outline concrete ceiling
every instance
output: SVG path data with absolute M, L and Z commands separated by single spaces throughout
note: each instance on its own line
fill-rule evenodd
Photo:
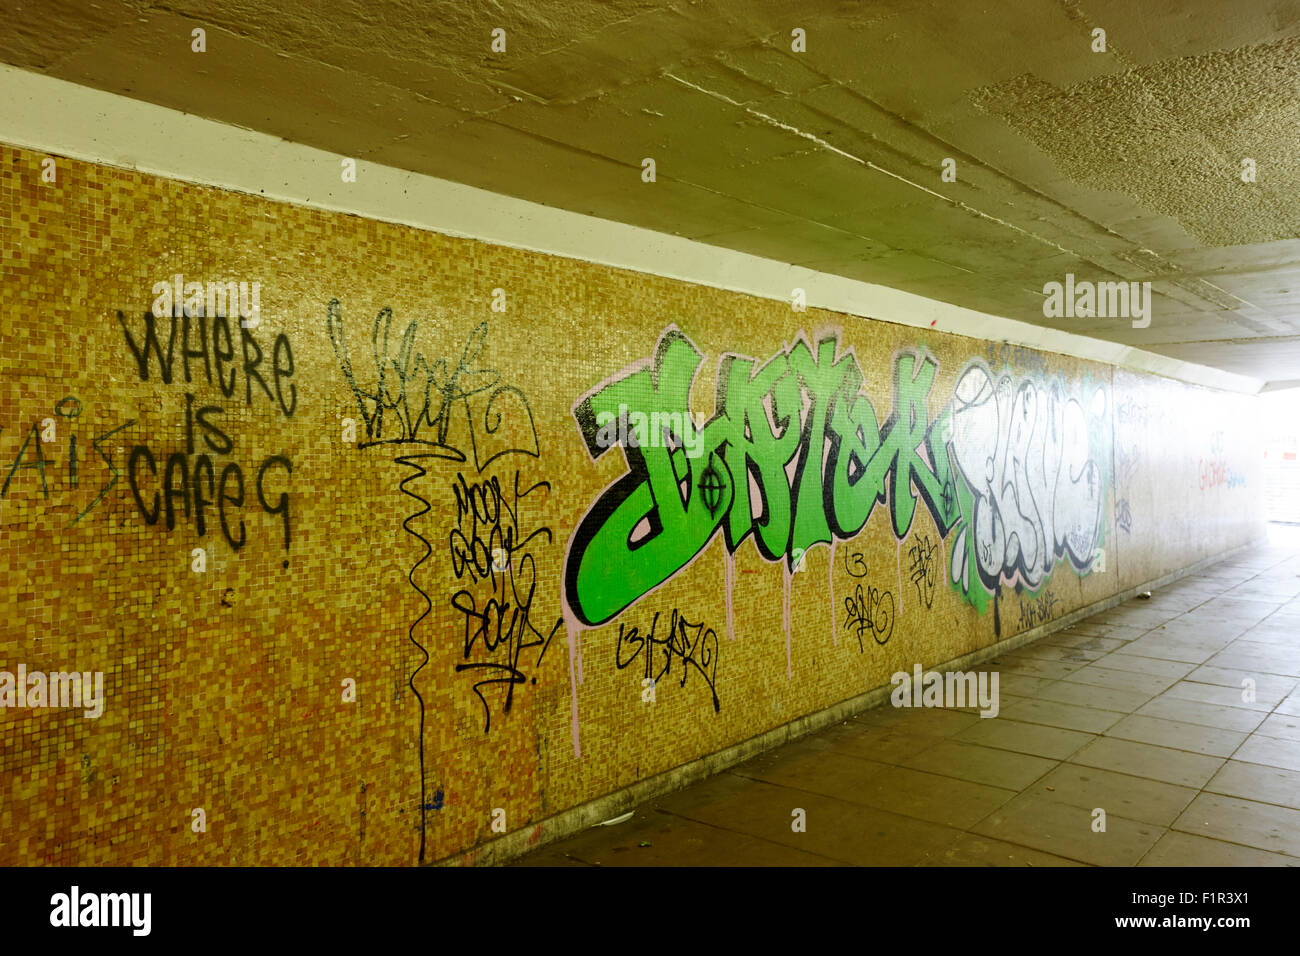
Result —
M 0 0 L 0 62 L 351 156 L 911 292 L 975 309 L 1138 347 L 1280 384 L 1300 379 L 1300 0 L 1021 0 L 992 4 L 921 0 L 774 2 L 770 0 L 548 0 L 438 4 L 391 0 L 172 0 L 165 7 L 140 0 Z M 1043 318 L 1044 284 L 1070 274 L 1093 281 L 1150 281 L 1155 296 L 1150 327 L 1135 330 L 1128 318 Z M 207 53 L 190 52 L 193 28 L 205 28 Z M 491 51 L 491 30 L 506 30 L 506 53 Z M 807 52 L 791 51 L 791 30 L 805 30 Z M 640 179 L 645 157 L 656 160 L 657 182 Z M 956 160 L 957 182 L 941 180 L 941 163 Z M 1256 182 L 1241 181 L 1245 157 L 1256 161 Z M 1091 50 L 1096 28 L 1106 31 L 1106 53 Z

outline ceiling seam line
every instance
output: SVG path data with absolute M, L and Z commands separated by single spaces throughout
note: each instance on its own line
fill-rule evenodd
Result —
M 953 199 L 893 172 L 841 149 L 813 134 L 806 132 L 759 111 L 754 110 L 723 95 L 684 80 L 671 73 L 664 73 L 668 78 L 712 97 L 722 100 L 775 127 L 792 133 L 817 144 L 823 148 L 873 170 L 886 175 L 963 210 L 1013 230 L 1039 242 L 1050 246 L 1065 254 L 1081 259 L 1086 257 L 1053 241 L 1000 218 L 990 215 L 959 200 Z

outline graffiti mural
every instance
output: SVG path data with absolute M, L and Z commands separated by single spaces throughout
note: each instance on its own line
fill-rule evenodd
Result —
M 328 865 L 491 864 L 557 838 L 589 808 L 720 753 L 747 751 L 886 693 L 894 673 L 970 672 L 961 660 L 1005 649 L 1008 635 L 1053 629 L 1126 593 L 1252 543 L 1264 528 L 1258 397 L 1142 370 L 1140 357 L 1059 338 L 1064 354 L 986 337 L 1000 326 L 931 302 L 864 292 L 837 315 L 813 287 L 778 299 L 302 206 L 58 156 L 58 184 L 41 178 L 46 154 L 0 146 L 0 231 L 8 235 L 0 383 L 0 528 L 7 670 L 104 674 L 103 720 L 69 708 L 9 707 L 0 770 L 0 864 L 61 866 Z
M 702 423 L 691 410 L 691 396 L 705 356 L 673 325 L 662 333 L 652 358 L 629 367 L 580 398 L 572 412 L 593 461 L 618 446 L 628 467 L 590 506 L 571 538 L 565 564 L 566 602 L 578 622 L 591 627 L 611 620 L 689 565 L 720 532 L 731 555 L 749 538 L 766 561 L 783 563 L 788 577 L 810 547 L 857 537 L 879 504 L 886 511 L 894 537 L 901 542 L 911 530 L 919 501 L 924 504 L 941 538 L 949 541 L 948 582 L 981 612 L 1003 585 L 1037 589 L 1061 560 L 1081 574 L 1089 573 L 1102 532 L 1102 509 L 1110 469 L 1106 388 L 1087 382 L 1073 395 L 1061 375 L 994 373 L 982 359 L 973 360 L 958 376 L 952 393 L 931 418 L 938 361 L 924 349 L 902 350 L 893 357 L 892 406 L 884 419 L 863 389 L 865 378 L 852 349 L 840 351 L 837 335 L 826 335 L 813 344 L 801 334 L 792 346 L 763 361 L 733 353 L 721 356 L 717 367 L 715 408 Z M 914 544 L 912 579 L 926 605 L 935 543 Z M 875 614 L 862 615 L 854 593 L 854 621 L 873 620 Z
M 989 593 L 1002 581 L 1036 590 L 1062 558 L 1080 572 L 1090 569 L 1102 532 L 1103 468 L 1110 440 L 1105 391 L 1097 386 L 1084 402 L 1067 394 L 1064 379 L 1014 379 L 1009 373 L 996 377 L 978 361 L 961 373 L 954 390 L 952 449 L 963 480 L 959 483 L 965 525 L 956 533 L 952 553 L 951 578 L 969 595 L 972 575 L 976 573 Z
M 763 363 L 739 355 L 724 355 L 719 362 L 716 411 L 698 430 L 696 457 L 688 457 L 684 436 L 621 444 L 629 471 L 604 492 L 577 527 L 566 563 L 566 592 L 571 610 L 587 626 L 606 622 L 685 567 L 720 529 L 732 554 L 749 538 L 768 561 L 784 560 L 789 570 L 813 544 L 850 539 L 860 533 L 876 503 L 887 503 L 896 534 L 904 535 L 911 525 L 919 492 L 944 532 L 959 515 L 947 454 L 948 414 L 930 426 L 925 402 L 938 365 L 930 356 L 900 355 L 895 364 L 894 411 L 881 425 L 871 399 L 861 391 L 863 375 L 851 351 L 839 354 L 835 337 L 825 338 L 813 349 L 804 339 Z M 674 326 L 662 335 L 653 359 L 603 384 L 579 402 L 573 411 L 593 460 L 615 447 L 597 427 L 597 418 L 619 414 L 619 408 L 638 408 L 650 421 L 674 411 L 696 428 L 688 401 L 704 355 Z

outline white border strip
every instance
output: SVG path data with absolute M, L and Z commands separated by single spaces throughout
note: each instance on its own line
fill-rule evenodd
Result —
M 0 100 L 8 104 L 0 117 L 0 142 L 99 164 L 122 167 L 164 177 L 511 247 L 591 262 L 785 302 L 795 287 L 804 289 L 810 306 L 869 318 L 1065 354 L 1225 390 L 1257 394 L 1264 381 L 1122 345 L 959 307 L 899 290 L 820 272 L 625 224 L 561 210 L 424 175 L 357 160 L 357 183 L 341 182 L 339 155 L 241 128 L 0 64 Z

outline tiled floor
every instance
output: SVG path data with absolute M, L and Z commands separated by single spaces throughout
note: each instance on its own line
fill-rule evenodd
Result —
M 1000 671 L 1001 712 L 995 719 L 980 718 L 975 710 L 897 709 L 884 705 L 639 808 L 631 821 L 592 829 L 523 857 L 516 865 L 1249 865 L 1300 865 L 1300 543 L 1294 530 L 1275 526 L 1268 543 L 1142 599 L 1133 600 L 982 666 Z M 792 829 L 795 808 L 806 811 L 806 832 Z M 1242 700 L 1245 678 L 1255 680 L 1255 701 Z M 1104 810 L 1104 833 L 1093 829 L 1096 809 Z

